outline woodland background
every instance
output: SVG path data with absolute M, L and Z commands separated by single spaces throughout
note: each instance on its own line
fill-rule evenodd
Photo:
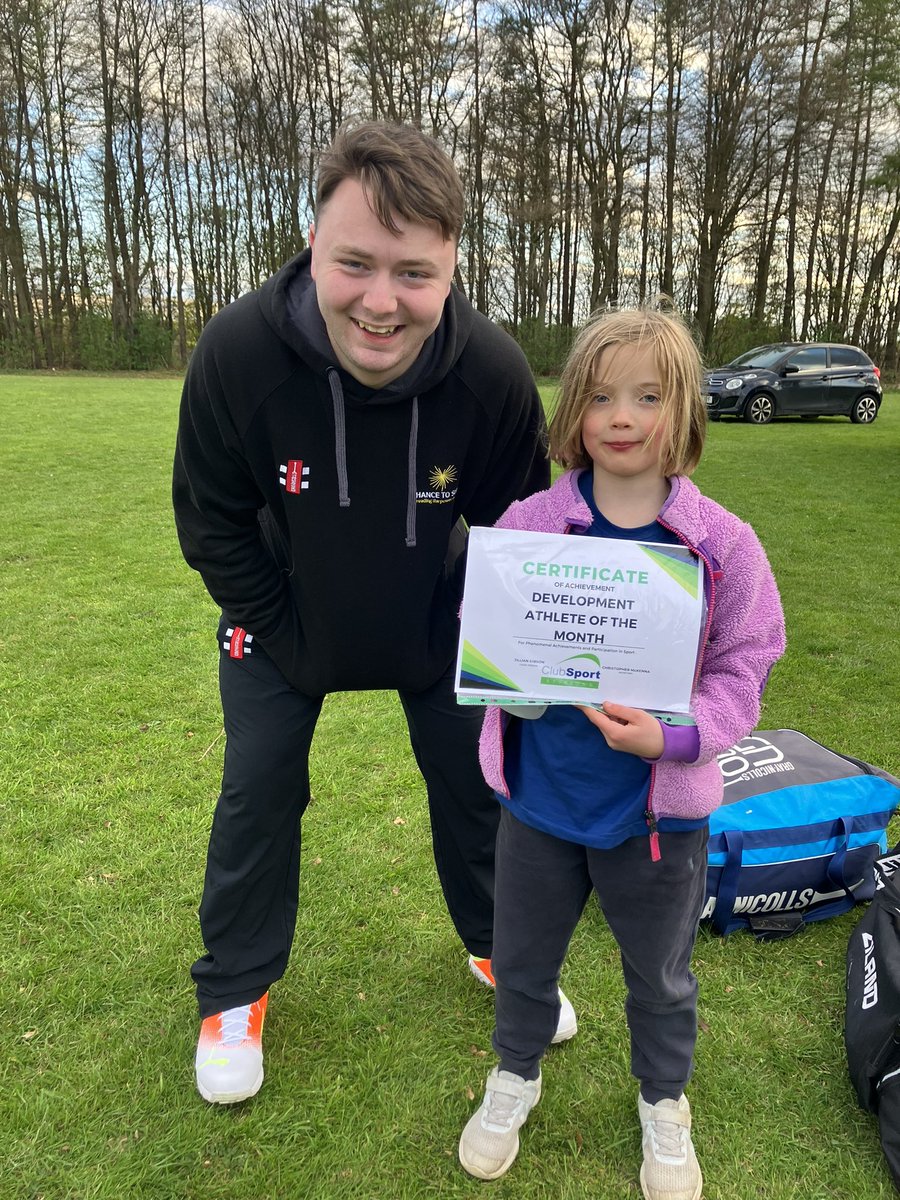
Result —
M 889 378 L 897 372 L 900 309 L 900 31 L 893 0 L 422 0 L 0 0 L 0 367 L 181 368 L 201 327 L 217 309 L 259 282 L 306 243 L 317 156 L 346 118 L 375 116 L 419 123 L 454 155 L 468 194 L 458 279 L 477 307 L 515 332 L 538 373 L 555 372 L 575 326 L 596 306 L 665 293 L 690 317 L 711 363 L 772 337 L 849 340 L 865 347 Z

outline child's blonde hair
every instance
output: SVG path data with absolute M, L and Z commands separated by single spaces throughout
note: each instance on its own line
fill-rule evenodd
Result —
M 648 441 L 658 442 L 660 467 L 665 475 L 690 474 L 696 467 L 702 454 L 707 424 L 706 410 L 701 391 L 702 368 L 699 351 L 685 322 L 676 313 L 647 308 L 607 311 L 594 314 L 575 339 L 561 377 L 558 401 L 549 426 L 550 457 L 566 469 L 590 467 L 592 461 L 585 449 L 581 434 L 583 419 L 596 393 L 594 378 L 599 357 L 604 350 L 627 343 L 654 350 L 661 386 L 661 418 Z

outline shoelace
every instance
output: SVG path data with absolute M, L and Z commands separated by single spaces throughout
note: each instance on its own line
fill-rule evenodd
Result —
M 503 1133 L 509 1132 L 515 1120 L 521 1112 L 524 1106 L 522 1097 L 491 1088 L 487 1093 L 485 1107 L 482 1119 L 482 1127 L 492 1132 Z
M 654 1143 L 654 1148 L 660 1157 L 676 1160 L 683 1160 L 686 1155 L 686 1146 L 685 1141 L 686 1129 L 683 1125 L 659 1119 L 650 1122 L 650 1128 Z
M 222 1017 L 222 1031 L 221 1042 L 226 1045 L 233 1045 L 244 1041 L 247 1035 L 251 1004 L 224 1011 Z

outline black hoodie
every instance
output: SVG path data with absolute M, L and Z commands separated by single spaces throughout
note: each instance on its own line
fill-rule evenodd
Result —
M 490 526 L 513 500 L 548 486 L 541 403 L 525 359 L 515 342 L 452 289 L 440 325 L 407 373 L 379 391 L 363 386 L 336 364 L 309 274 L 310 251 L 303 251 L 260 288 L 224 308 L 206 325 L 191 359 L 182 397 L 173 482 L 175 517 L 183 553 L 231 622 L 249 631 L 295 687 L 309 695 L 368 688 L 424 689 L 437 679 L 455 655 L 460 579 L 452 564 L 456 522 Z

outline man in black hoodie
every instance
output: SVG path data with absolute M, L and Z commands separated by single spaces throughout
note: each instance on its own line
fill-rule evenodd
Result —
M 195 1064 L 198 1089 L 212 1103 L 233 1103 L 255 1094 L 263 1080 L 261 1035 L 269 987 L 286 970 L 298 903 L 301 816 L 309 800 L 308 750 L 326 692 L 396 688 L 406 714 L 413 751 L 427 788 L 436 865 L 448 909 L 478 978 L 491 983 L 493 847 L 499 808 L 476 763 L 480 711 L 455 704 L 453 682 L 463 522 L 490 526 L 512 501 L 548 485 L 541 405 L 525 359 L 511 338 L 474 310 L 453 284 L 464 196 L 454 165 L 435 142 L 411 127 L 371 123 L 342 131 L 320 165 L 311 243 L 260 288 L 223 309 L 205 328 L 192 357 L 183 392 L 172 494 L 183 553 L 219 606 L 220 685 L 227 741 L 223 782 L 211 832 L 200 918 L 206 952 L 193 966 L 202 1023 Z M 565 1008 L 560 1033 L 574 1033 L 574 1016 Z

